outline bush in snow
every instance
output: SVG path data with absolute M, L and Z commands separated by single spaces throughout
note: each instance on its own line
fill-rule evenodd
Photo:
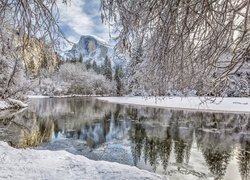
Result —
M 47 73 L 42 73 L 37 79 L 33 80 L 33 91 L 35 94 L 50 95 L 61 95 L 73 94 L 96 95 L 100 95 L 111 94 L 114 90 L 114 86 L 112 82 L 108 80 L 102 75 L 97 73 L 91 69 L 87 70 L 84 64 L 78 62 L 74 63 L 66 63 L 61 65 L 59 71 L 51 74 Z

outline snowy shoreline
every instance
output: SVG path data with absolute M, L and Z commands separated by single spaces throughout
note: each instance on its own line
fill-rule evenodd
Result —
M 97 97 L 97 99 L 104 101 L 111 102 L 109 103 L 127 104 L 145 106 L 165 108 L 175 109 L 182 110 L 202 111 L 215 112 L 221 112 L 238 113 L 236 112 L 245 113 L 250 113 L 250 98 L 233 98 L 223 97 L 225 98 L 217 97 L 218 98 L 210 97 L 148 97 L 135 96 L 131 97 Z
M 29 106 L 21 101 L 9 98 L 5 100 L 1 100 L 0 98 L 0 111 L 10 109 L 19 109 L 28 107 Z
M 27 97 L 31 99 L 34 98 L 59 98 L 82 97 L 94 97 L 100 100 L 105 101 L 112 103 L 124 104 L 133 105 L 146 106 L 164 108 L 174 109 L 181 110 L 200 111 L 213 112 L 220 112 L 239 113 L 237 112 L 244 113 L 250 113 L 250 98 L 228 97 L 199 97 L 167 97 L 169 96 L 161 97 L 152 97 L 133 96 L 115 97 L 101 96 L 103 97 L 98 96 L 80 95 L 55 96 L 47 96 L 31 95 Z
M 68 95 L 54 96 L 37 95 L 28 95 L 26 96 L 30 99 L 39 98 L 65 98 L 80 97 L 102 97 L 104 96 L 96 95 L 86 95 L 72 94 L 73 95 Z
M 11 147 L 6 143 L 0 141 L 0 179 L 87 179 L 85 180 L 93 179 L 97 180 L 114 179 L 118 179 L 122 180 L 129 179 L 150 179 L 154 180 L 161 179 L 167 179 L 167 177 L 145 171 L 132 166 L 124 165 L 118 163 L 102 161 L 97 161 L 91 160 L 85 157 L 80 155 L 76 155 L 63 151 L 36 150 L 32 149 L 16 149 Z

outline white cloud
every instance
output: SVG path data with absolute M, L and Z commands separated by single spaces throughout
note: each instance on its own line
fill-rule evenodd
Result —
M 108 27 L 96 21 L 95 17 L 99 15 L 98 8 L 99 10 L 99 4 L 98 0 L 90 0 L 96 2 L 91 2 L 94 7 L 92 6 L 90 10 L 91 14 L 89 12 L 88 14 L 84 12 L 84 7 L 88 9 L 88 4 L 89 0 L 73 0 L 67 5 L 60 3 L 58 3 L 59 10 L 60 14 L 60 24 L 63 26 L 68 26 L 66 27 L 70 29 L 67 29 L 65 33 L 68 38 L 74 42 L 78 40 L 80 35 L 95 35 L 105 39 L 106 40 L 108 40 Z

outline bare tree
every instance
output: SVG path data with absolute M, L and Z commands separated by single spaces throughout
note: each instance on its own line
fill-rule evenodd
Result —
M 206 92 L 222 91 L 227 83 L 228 76 L 238 71 L 249 57 L 250 47 L 249 15 L 250 1 L 234 0 L 135 0 L 101 0 L 102 18 L 112 26 L 113 26 L 118 34 L 118 40 L 117 48 L 130 52 L 134 44 L 144 50 L 144 55 L 145 81 L 150 73 L 154 78 L 154 88 L 158 87 L 164 89 L 177 89 L 181 91 L 188 89 L 197 89 L 201 92 L 205 89 Z M 224 54 L 230 52 L 230 58 L 227 64 L 221 63 Z M 155 94 L 162 94 L 161 89 L 155 91 Z M 148 78 L 148 82 L 152 82 L 152 78 Z
M 62 45 L 61 44 L 65 38 L 58 25 L 59 12 L 57 6 L 57 0 L 49 0 L 45 1 L 41 0 L 0 0 L 0 49 L 1 53 L 0 60 L 0 67 L 5 70 L 1 72 L 4 77 L 4 71 L 9 75 L 2 78 L 1 85 L 3 86 L 0 92 L 0 97 L 5 98 L 11 96 L 15 92 L 13 89 L 18 86 L 18 75 L 22 70 L 22 64 L 24 63 L 26 68 L 28 63 L 25 59 L 28 53 L 30 57 L 36 49 L 43 52 L 43 58 L 51 59 L 52 56 L 55 56 L 55 51 L 59 49 Z M 67 0 L 63 0 L 63 3 L 67 4 Z M 8 93 L 10 90 L 12 94 Z
M 0 37 L 2 44 L 10 45 L 15 42 L 11 42 L 16 35 L 22 41 L 18 43 L 19 47 L 25 47 L 25 45 L 28 45 L 31 38 L 44 39 L 53 43 L 54 47 L 59 47 L 60 38 L 64 36 L 58 25 L 58 20 L 59 14 L 56 2 L 58 0 L 50 0 L 46 1 L 36 0 L 2 0 L 0 3 L 0 20 L 1 30 Z M 62 1 L 66 4 L 68 2 L 65 0 Z M 3 34 L 4 30 L 8 34 Z M 9 36 L 6 35 L 9 34 Z

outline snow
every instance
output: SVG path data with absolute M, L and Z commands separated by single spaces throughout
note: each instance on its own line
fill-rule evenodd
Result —
M 6 100 L 0 100 L 0 110 L 3 110 L 11 108 L 19 108 L 17 109 L 21 108 L 24 108 L 28 106 L 28 105 L 24 103 L 21 101 L 9 98 Z
M 19 100 L 8 98 L 7 100 L 9 104 L 13 107 L 22 108 L 28 107 L 28 105 Z
M 150 179 L 154 180 L 161 179 L 167 179 L 167 177 L 148 172 L 148 171 L 138 169 L 138 168 L 126 165 L 110 162 L 89 160 L 89 159 L 83 156 L 77 155 L 72 154 L 65 151 L 51 151 L 45 150 L 23 149 L 16 149 L 11 147 L 6 143 L 0 141 L 0 179 L 61 179 L 96 179 L 94 180 L 117 179 L 121 180 L 130 179 Z
M 240 112 L 244 112 L 249 113 L 250 111 L 250 98 L 235 98 L 227 97 L 221 98 L 207 97 L 145 97 L 138 96 L 134 97 L 98 97 L 99 100 L 102 100 L 114 103 L 129 104 L 140 105 L 157 107 L 170 108 L 182 109 L 197 110 L 207 111 Z
M 27 95 L 27 97 L 31 99 L 36 98 L 50 98 L 50 96 L 38 95 Z
M 8 108 L 9 108 L 9 104 L 2 100 L 0 100 L 0 110 L 4 110 Z
M 53 96 L 38 95 L 28 95 L 26 96 L 30 99 L 37 99 L 52 98 L 65 98 L 80 97 L 97 97 L 101 95 L 85 95 L 77 94 L 73 94 L 71 95 L 67 95 Z

